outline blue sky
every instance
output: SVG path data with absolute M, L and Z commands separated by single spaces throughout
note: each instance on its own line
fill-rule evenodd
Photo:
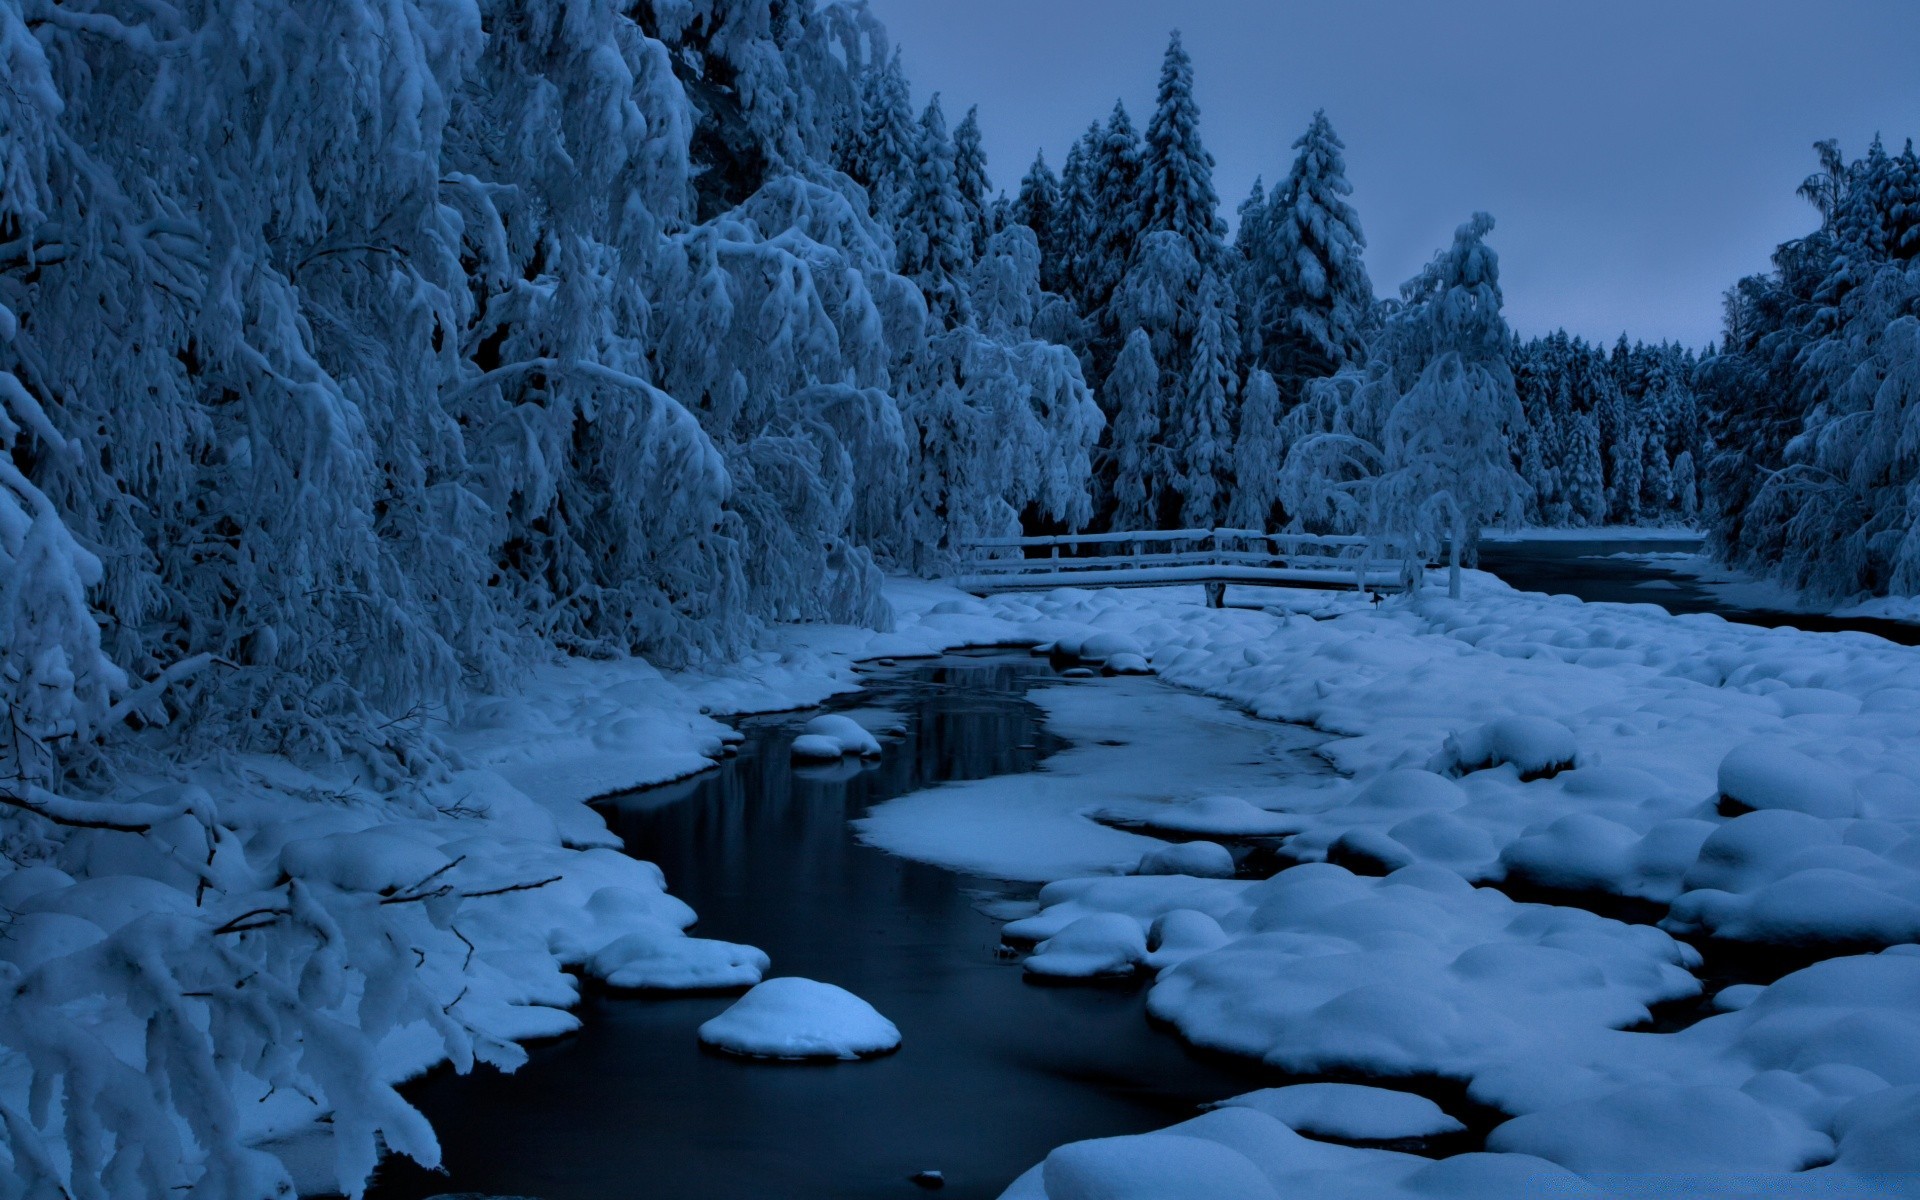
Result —
M 870 0 L 903 50 L 919 101 L 939 89 L 953 119 L 978 103 L 995 184 L 1011 192 L 1040 146 L 1057 169 L 1072 138 L 1120 96 L 1144 126 L 1168 30 L 1179 26 L 1195 61 L 1204 135 L 1218 162 L 1216 181 L 1230 215 L 1257 175 L 1281 175 L 1314 108 L 1325 107 L 1345 142 L 1376 290 L 1390 294 L 1477 208 L 1494 213 L 1510 322 L 1524 334 L 1564 327 L 1607 341 L 1621 333 L 1702 344 L 1718 333 L 1721 292 L 1741 275 L 1763 269 L 1774 244 L 1811 228 L 1811 213 L 1794 189 L 1814 165 L 1811 142 L 1832 135 L 1854 154 L 1879 130 L 1894 147 L 1920 131 L 1920 0 L 1319 0 L 1187 0 Z

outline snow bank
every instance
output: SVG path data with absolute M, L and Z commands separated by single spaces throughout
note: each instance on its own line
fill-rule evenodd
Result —
M 808 721 L 792 744 L 792 755 L 797 761 L 835 761 L 845 755 L 876 757 L 881 753 L 880 743 L 874 735 L 854 720 L 842 714 L 823 714 Z
M 1266 1114 L 1298 1132 L 1352 1141 L 1390 1141 L 1415 1139 L 1462 1132 L 1467 1128 L 1426 1097 L 1384 1088 L 1340 1083 L 1313 1083 L 1266 1089 L 1234 1097 L 1215 1107 L 1247 1107 Z
M 1142 875 L 1184 875 L 1208 878 L 1229 878 L 1236 870 L 1232 852 L 1216 842 L 1194 841 L 1167 845 L 1145 853 L 1134 873 Z
M 901 1040 L 899 1030 L 865 1001 L 838 986 L 795 977 L 781 977 L 757 984 L 722 1014 L 700 1025 L 699 1038 L 703 1044 L 741 1056 L 778 1059 L 857 1059 L 897 1050 Z

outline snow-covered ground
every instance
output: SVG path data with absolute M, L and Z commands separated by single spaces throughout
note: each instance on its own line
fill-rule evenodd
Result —
M 1057 593 L 946 603 L 938 619 L 1006 622 L 1002 640 L 1131 640 L 1165 681 L 1336 736 L 1318 748 L 1342 779 L 1268 775 L 1229 785 L 1248 760 L 1241 747 L 1188 736 L 1184 715 L 1162 712 L 1158 741 L 1137 728 L 1155 715 L 1118 701 L 1106 720 L 1135 723 L 1107 769 L 1098 746 L 1028 778 L 937 789 L 878 809 L 866 834 L 902 851 L 1031 878 L 1054 845 L 1062 867 L 1091 865 L 1077 847 L 1119 809 L 1138 821 L 1156 801 L 1183 835 L 1203 833 L 1211 810 L 1223 839 L 1246 832 L 1249 809 L 1295 831 L 1287 850 L 1311 862 L 1265 882 L 1126 872 L 1134 844 L 1110 843 L 1105 871 L 1051 883 L 1010 935 L 1040 941 L 1031 969 L 1051 977 L 1151 972 L 1150 1010 L 1194 1042 L 1296 1071 L 1460 1079 L 1476 1101 L 1512 1115 L 1479 1153 L 1443 1162 L 1304 1142 L 1268 1111 L 1213 1112 L 1165 1134 L 1064 1147 L 1011 1190 L 1010 1197 L 1443 1195 L 1636 1194 L 1620 1179 L 1656 1174 L 1695 1195 L 1738 1194 L 1760 1174 L 1783 1194 L 1920 1194 L 1920 840 L 1920 652 L 1867 636 L 1763 629 L 1641 605 L 1596 605 L 1515 591 L 1477 575 L 1462 603 L 1431 597 L 1317 621 L 1203 607 L 1177 593 Z M 1654 1006 L 1699 995 L 1698 951 L 1674 936 L 1823 961 L 1772 983 L 1726 987 L 1705 1019 L 1674 1032 L 1638 1032 Z M 1595 892 L 1671 906 L 1661 929 L 1598 917 L 1570 903 Z M 1524 885 L 1569 904 L 1519 903 L 1473 883 Z M 1070 726 L 1098 712 L 1066 689 L 1054 704 Z M 940 850 L 957 822 L 966 826 L 965 852 Z
M 0 956 L 23 979 L 105 944 L 133 953 L 145 915 L 212 905 L 237 931 L 280 917 L 334 925 L 366 962 L 383 936 L 408 944 L 407 997 L 373 996 L 363 979 L 314 996 L 317 1011 L 368 1030 L 376 1050 L 354 1059 L 389 1144 L 432 1159 L 431 1134 L 393 1114 L 384 1087 L 442 1060 L 516 1063 L 519 1041 L 574 1029 L 575 967 L 620 988 L 744 986 L 780 969 L 752 948 L 687 937 L 693 916 L 655 869 L 624 856 L 584 799 L 697 771 L 728 748 L 720 715 L 801 706 L 858 685 L 854 662 L 966 645 L 1046 643 L 1177 686 L 1126 678 L 1048 688 L 1039 698 L 1074 745 L 1035 774 L 938 788 L 879 807 L 860 833 L 888 849 L 1007 879 L 1055 880 L 1013 933 L 1042 941 L 1037 974 L 1153 973 L 1152 1010 L 1193 1041 L 1295 1070 L 1454 1077 L 1511 1120 L 1480 1154 L 1444 1163 L 1301 1140 L 1285 1124 L 1298 1105 L 1240 1104 L 1160 1135 L 1064 1148 L 1009 1195 L 1522 1195 L 1538 1182 L 1637 1170 L 1774 1171 L 1832 1161 L 1805 1179 L 1907 1171 L 1903 1195 L 1920 1188 L 1920 956 L 1920 829 L 1920 652 L 1859 634 L 1822 635 L 1521 593 L 1474 573 L 1464 601 L 1312 598 L 1319 619 L 1281 610 L 1205 609 L 1197 588 L 967 597 L 936 584 L 894 582 L 894 632 L 816 626 L 778 629 L 760 655 L 718 671 L 664 674 L 636 661 L 551 667 L 515 696 L 478 700 L 446 738 L 461 759 L 447 777 L 384 792 L 336 772 L 258 758 L 154 784 L 144 803 L 217 804 L 231 836 L 213 849 L 211 875 L 186 868 L 198 823 L 154 839 L 105 829 L 76 834 L 56 862 L 7 875 L 0 899 L 15 915 Z M 1697 995 L 1696 952 L 1676 935 L 1835 955 L 1772 985 L 1726 988 L 1715 1015 L 1677 1033 L 1628 1032 L 1657 1004 Z M 297 1164 L 306 1187 L 353 1173 L 361 1159 L 328 1163 L 315 1104 L 283 1091 L 268 1096 L 243 1062 L 232 1082 L 244 1128 Z M 1288 835 L 1287 852 L 1311 864 L 1260 883 L 1223 877 L 1218 850 L 1167 856 L 1153 829 L 1185 839 Z M 1476 882 L 1609 894 L 1672 906 L 1662 931 L 1551 904 L 1514 902 Z M 116 1000 L 76 1016 L 137 1070 L 136 1022 Z M 9 1102 L 25 1103 L 28 1062 L 14 1058 L 0 1072 Z M 18 1003 L 66 1003 L 28 990 Z

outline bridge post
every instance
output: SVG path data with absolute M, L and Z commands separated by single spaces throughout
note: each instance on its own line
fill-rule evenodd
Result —
M 1210 581 L 1204 583 L 1207 608 L 1220 609 L 1224 608 L 1224 599 L 1227 583 Z

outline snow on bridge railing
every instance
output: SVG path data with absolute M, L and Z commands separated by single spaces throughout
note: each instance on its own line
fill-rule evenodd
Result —
M 1226 584 L 1354 589 L 1375 593 L 1405 590 L 1417 581 L 1417 569 L 1396 541 L 1353 535 L 1318 535 L 1227 528 L 1160 531 L 1133 531 L 978 539 L 965 543 L 962 549 L 973 553 L 954 582 L 977 593 L 1059 587 L 1120 587 L 1194 583 L 1206 584 L 1209 603 L 1221 604 Z

